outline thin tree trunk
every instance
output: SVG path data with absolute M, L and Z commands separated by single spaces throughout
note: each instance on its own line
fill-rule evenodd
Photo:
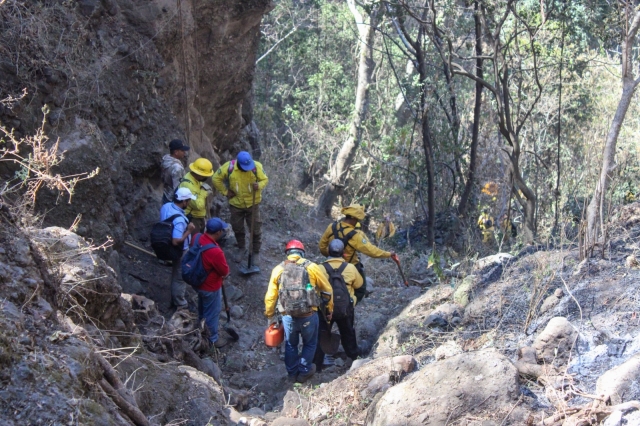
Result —
M 558 104 L 558 114 L 557 137 L 557 156 L 556 160 L 557 172 L 556 186 L 554 194 L 555 196 L 555 211 L 553 231 L 554 235 L 558 232 L 559 212 L 560 185 L 561 165 L 560 155 L 561 147 L 561 133 L 562 111 L 562 82 L 563 60 L 565 33 L 565 26 L 564 17 L 563 15 L 561 42 L 559 73 Z
M 415 44 L 416 58 L 420 77 L 421 91 L 420 105 L 423 146 L 427 176 L 427 206 L 428 210 L 426 240 L 427 238 L 427 246 L 432 246 L 434 241 L 435 211 L 434 163 L 433 146 L 431 138 L 429 122 L 429 107 L 427 104 L 426 82 L 428 77 L 425 53 L 422 47 L 422 39 L 424 31 L 424 27 L 420 27 L 418 36 Z
M 640 11 L 636 11 L 628 28 L 623 36 L 622 59 L 622 94 L 605 142 L 601 172 L 592 198 L 587 209 L 587 216 L 586 245 L 587 249 L 593 246 L 599 239 L 599 225 L 603 220 L 604 199 L 615 167 L 615 156 L 617 140 L 629 106 L 640 79 L 634 79 L 632 51 L 636 35 L 640 26 Z M 625 12 L 625 19 L 629 22 L 629 5 Z
M 475 37 L 476 67 L 476 75 L 478 78 L 475 83 L 475 92 L 474 119 L 472 129 L 472 137 L 470 149 L 470 156 L 468 176 L 465 186 L 458 208 L 458 213 L 466 218 L 468 200 L 469 200 L 475 180 L 477 157 L 477 151 L 479 136 L 480 119 L 482 103 L 482 91 L 484 87 L 481 81 L 483 77 L 482 40 L 482 34 L 478 2 L 474 0 L 474 7 Z
M 373 48 L 375 32 L 379 17 L 382 13 L 383 4 L 376 8 L 371 9 L 368 23 L 365 23 L 355 4 L 355 0 L 346 0 L 354 17 L 359 33 L 359 53 L 358 78 L 354 111 L 354 115 L 347 139 L 342 146 L 330 170 L 329 181 L 317 202 L 315 210 L 318 216 L 324 214 L 329 216 L 332 207 L 338 195 L 342 193 L 346 184 L 346 177 L 349 169 L 355 158 L 362 136 L 362 126 L 367 113 L 369 88 L 375 64 L 373 60 Z

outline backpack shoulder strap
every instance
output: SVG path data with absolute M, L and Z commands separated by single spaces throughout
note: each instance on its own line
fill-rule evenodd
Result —
M 329 261 L 326 261 L 322 263 L 322 264 L 328 274 L 331 275 L 334 270 L 335 272 L 335 269 L 327 262 Z
M 332 225 L 332 231 L 334 239 L 340 239 L 340 237 L 338 234 L 338 222 L 334 222 Z
M 178 217 L 183 216 L 183 215 L 178 213 L 169 217 L 162 221 L 162 222 L 171 223 Z
M 194 237 L 194 242 L 193 246 L 196 247 L 197 247 L 201 244 L 199 244 L 200 238 L 202 235 L 203 234 L 199 233 Z
M 337 270 L 341 275 L 342 273 L 348 264 L 347 262 L 343 262 L 339 268 Z

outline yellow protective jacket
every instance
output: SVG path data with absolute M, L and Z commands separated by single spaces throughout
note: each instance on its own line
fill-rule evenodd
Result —
M 265 314 L 268 318 L 276 314 L 276 306 L 278 298 L 279 288 L 278 280 L 284 269 L 284 262 L 273 268 L 267 291 L 265 295 Z M 318 292 L 322 291 L 327 292 L 332 294 L 332 288 L 324 271 L 324 267 L 319 266 L 311 261 L 307 267 L 307 271 L 311 285 L 315 287 Z M 306 260 L 297 255 L 291 255 L 286 258 L 299 264 L 303 263 Z M 328 303 L 327 308 L 327 312 L 333 312 L 333 296 Z M 314 306 L 313 310 L 318 310 Z M 285 312 L 280 314 L 286 315 Z
M 364 232 L 345 222 L 336 222 L 338 231 L 338 236 L 343 237 L 353 230 L 357 231 L 345 246 L 344 253 L 344 257 L 349 263 L 356 264 L 360 261 L 357 253 L 362 253 L 373 258 L 390 258 L 391 253 L 383 250 L 374 245 L 369 241 Z M 334 239 L 333 228 L 334 224 L 330 224 L 325 231 L 319 243 L 319 249 L 323 255 L 328 256 L 328 244 Z
M 185 212 L 188 216 L 189 214 L 194 218 L 206 218 L 206 199 L 208 194 L 206 190 L 202 188 L 202 183 L 199 181 L 189 172 L 181 180 L 181 182 L 178 188 L 186 187 L 198 198 L 195 200 L 190 200 Z
M 489 214 L 482 213 L 478 219 L 477 223 L 480 229 L 485 232 L 493 232 L 494 230 L 494 221 Z M 489 227 L 485 225 L 485 223 L 488 219 L 493 224 Z
M 359 289 L 363 284 L 363 279 L 362 277 L 353 264 L 348 264 L 342 272 L 342 276 L 344 280 L 354 305 L 356 305 L 357 301 L 354 290 Z M 338 269 L 345 260 L 341 258 L 330 258 L 322 263 L 328 263 L 334 269 Z M 321 268 L 326 275 L 327 280 L 329 279 L 329 275 L 323 265 Z
M 228 188 L 237 195 L 229 199 L 229 204 L 237 208 L 250 208 L 253 204 L 253 182 L 258 182 L 259 188 L 256 193 L 256 204 L 261 203 L 261 192 L 267 186 L 268 178 L 264 172 L 262 164 L 254 160 L 256 172 L 250 171 L 244 171 L 235 163 L 231 173 L 229 173 L 230 162 L 224 163 L 216 172 L 212 177 L 213 185 L 221 194 L 226 195 Z

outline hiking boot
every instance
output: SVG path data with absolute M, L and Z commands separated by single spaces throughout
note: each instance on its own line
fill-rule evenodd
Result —
M 287 375 L 287 379 L 286 379 L 288 383 L 295 383 L 297 379 L 298 375 L 297 374 L 295 375 Z
M 225 346 L 229 343 L 229 340 L 228 340 L 224 338 L 220 338 L 213 344 L 215 348 L 221 348 Z
M 260 254 L 258 253 L 253 253 L 252 256 L 252 266 L 259 266 L 260 258 Z
M 306 374 L 298 374 L 297 379 L 296 379 L 298 383 L 304 383 L 314 375 L 316 371 L 316 365 L 312 364 L 311 368 L 309 370 Z

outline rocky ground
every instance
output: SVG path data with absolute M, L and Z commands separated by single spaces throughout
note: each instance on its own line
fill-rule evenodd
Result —
M 314 224 L 303 231 L 298 225 L 283 229 L 277 219 L 267 224 L 261 275 L 241 277 L 234 262 L 226 286 L 233 314 L 230 324 L 241 337 L 221 350 L 218 356 L 207 356 L 194 316 L 186 313 L 173 314 L 168 305 L 169 270 L 146 254 L 128 247 L 108 255 L 107 262 L 79 236 L 60 228 L 2 234 L 2 369 L 2 417 L 4 424 L 22 424 L 21 418 L 38 425 L 72 421 L 82 424 L 259 424 L 476 425 L 539 425 L 639 424 L 640 333 L 638 290 L 640 274 L 635 256 L 640 228 L 640 203 L 619 211 L 609 251 L 580 263 L 575 249 L 541 250 L 530 249 L 514 257 L 506 253 L 459 265 L 438 281 L 426 267 L 426 257 L 403 254 L 411 281 L 426 283 L 405 288 L 390 262 L 368 259 L 367 266 L 375 280 L 374 292 L 356 309 L 358 338 L 372 344 L 369 356 L 352 362 L 340 351 L 335 364 L 303 385 L 286 383 L 281 348 L 271 349 L 263 345 L 263 298 L 271 267 L 281 261 L 284 241 L 296 236 L 308 246 L 311 258 L 319 259 L 315 245 L 324 224 Z M 280 206 L 266 204 L 267 214 Z

